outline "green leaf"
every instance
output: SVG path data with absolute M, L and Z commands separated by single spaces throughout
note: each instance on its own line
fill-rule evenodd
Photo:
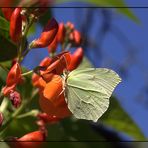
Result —
M 123 0 L 78 0 L 80 1 L 76 0 L 56 0 L 57 3 L 70 2 L 83 2 L 87 3 L 86 2 L 93 5 L 97 6 L 108 7 L 125 7 L 123 8 L 116 8 L 117 11 L 126 16 L 130 19 L 137 23 L 140 23 L 140 21 L 129 8 L 126 7 L 128 7 Z
M 10 24 L 4 17 L 0 16 L 0 54 L 1 52 L 0 57 L 0 61 L 4 61 L 11 60 L 16 57 L 17 53 L 17 48 L 15 44 L 10 40 L 9 32 L 9 28 Z
M 9 31 L 9 23 L 6 19 L 1 16 L 0 17 L 0 29 L 2 30 Z
M 9 28 L 10 24 L 9 23 L 4 17 L 0 16 L 0 34 L 8 38 L 9 36 Z
M 4 36 L 0 33 L 0 61 L 4 61 L 11 60 L 17 56 L 17 46 L 10 40 Z
M 95 140 L 99 141 L 100 139 L 102 140 L 106 138 L 102 137 L 92 129 L 88 121 L 84 120 L 79 120 L 72 118 L 68 118 L 63 120 L 62 120 L 60 124 L 61 124 L 65 131 L 65 132 L 70 139 L 68 140 L 89 141 L 95 141 Z
M 129 135 L 130 137 L 131 135 L 134 139 L 139 140 L 145 140 L 145 138 L 143 134 L 140 130 L 139 128 L 132 119 L 123 109 L 120 104 L 115 97 L 111 97 L 110 102 L 110 106 L 106 113 L 100 118 L 99 122 L 101 121 L 102 123 L 115 129 L 118 131 L 122 132 Z
M 8 138 L 9 137 L 13 136 L 14 137 L 20 137 L 26 134 L 27 133 L 34 131 L 38 129 L 38 127 L 36 123 L 36 118 L 30 117 L 25 117 L 27 118 L 18 119 L 14 119 L 10 124 L 8 128 L 6 129 L 4 137 Z

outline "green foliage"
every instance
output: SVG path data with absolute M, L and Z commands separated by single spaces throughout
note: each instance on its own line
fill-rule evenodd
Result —
M 1 16 L 0 17 L 0 46 L 1 44 L 0 49 L 0 61 L 3 61 L 10 60 L 16 57 L 17 53 L 17 46 L 10 40 L 9 35 L 9 23 L 6 19 Z
M 9 31 L 9 23 L 4 17 L 0 16 L 0 29 L 7 31 Z
M 102 116 L 100 120 L 103 124 L 113 128 L 118 131 L 122 132 L 132 137 L 136 140 L 145 140 L 145 138 L 143 134 L 139 128 L 132 119 L 124 110 L 118 101 L 115 97 L 111 97 L 110 101 L 110 105 L 106 113 Z
M 0 57 L 0 61 L 3 61 L 10 60 L 16 57 L 17 53 L 17 49 L 16 45 L 11 42 L 13 41 L 9 41 L 11 40 L 7 38 L 1 34 L 0 35 L 0 45 L 3 45 L 1 46 L 0 47 L 0 54 L 1 52 Z

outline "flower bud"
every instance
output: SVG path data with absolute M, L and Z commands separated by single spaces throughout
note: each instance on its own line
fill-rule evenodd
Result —
M 16 108 L 18 108 L 21 104 L 21 99 L 20 95 L 17 91 L 13 91 L 11 92 L 9 97 L 11 101 L 13 106 Z
M 73 41 L 75 46 L 80 46 L 80 45 L 82 41 L 81 35 L 79 31 L 75 30 L 73 32 Z
M 66 27 L 67 27 L 72 30 L 74 30 L 75 27 L 73 23 L 69 22 L 66 23 Z
M 45 26 L 42 32 L 40 37 L 37 39 L 31 42 L 30 46 L 29 44 L 30 48 L 41 48 L 46 47 L 51 44 L 55 37 L 58 31 L 58 25 L 57 21 L 53 18 L 49 21 L 48 22 L 46 26 Z
M 16 43 L 18 43 L 20 41 L 22 33 L 22 21 L 21 10 L 23 9 L 19 8 L 15 8 L 15 9 L 12 14 L 10 20 L 10 36 L 13 42 L 14 41 Z
M 9 72 L 7 76 L 6 82 L 6 86 L 2 89 L 2 91 L 4 95 L 4 96 L 8 96 L 12 90 L 14 90 L 17 84 L 19 84 L 22 80 L 21 73 L 21 69 L 19 63 L 16 62 L 12 67 Z
M 81 62 L 83 58 L 83 53 L 84 55 L 83 50 L 80 46 L 80 48 L 77 48 L 75 52 L 71 55 L 71 60 L 70 64 L 67 69 L 70 71 L 71 71 L 77 68 Z
M 11 69 L 10 70 L 7 77 L 6 82 L 7 86 L 9 86 L 19 82 L 21 80 L 19 80 L 21 77 L 21 69 L 19 63 L 15 63 Z
M 15 138 L 12 143 L 11 141 L 9 142 L 12 147 L 13 148 L 41 148 L 42 144 L 45 139 L 46 136 L 45 133 L 39 130 L 37 131 L 35 131 L 27 134 L 20 138 Z
M 18 139 L 17 141 L 44 141 L 45 140 L 45 136 L 43 132 L 41 131 L 35 131 L 30 133 L 29 133 Z

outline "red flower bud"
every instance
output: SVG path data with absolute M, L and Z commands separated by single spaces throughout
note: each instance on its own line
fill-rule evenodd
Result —
M 14 41 L 16 43 L 18 43 L 20 41 L 22 33 L 22 19 L 21 12 L 21 8 L 15 8 L 15 9 L 12 14 L 11 16 L 10 23 L 10 36 L 13 42 Z
M 45 139 L 45 133 L 41 131 L 37 131 L 29 133 L 18 139 L 14 139 L 12 143 L 11 141 L 10 143 L 13 148 L 41 148 L 42 143 Z
M 13 8 L 1 8 L 1 9 L 3 13 L 5 18 L 9 21 L 10 21 L 11 16 L 13 12 Z
M 73 31 L 73 36 L 74 44 L 75 46 L 79 46 L 81 44 L 82 40 L 80 32 L 76 30 Z
M 11 69 L 10 70 L 7 77 L 6 82 L 7 86 L 13 85 L 14 84 L 18 84 L 20 80 L 21 76 L 21 69 L 19 63 L 15 63 Z
M 41 131 L 35 131 L 30 133 L 29 133 L 18 139 L 17 141 L 44 141 L 45 139 L 45 135 L 43 134 L 46 134 Z
M 46 26 L 45 26 L 42 32 L 40 37 L 37 39 L 31 42 L 33 43 L 30 44 L 30 48 L 41 48 L 46 47 L 50 44 L 51 44 L 55 37 L 58 31 L 58 25 L 57 21 L 53 18 L 49 21 L 48 22 Z
M 77 68 L 81 62 L 83 58 L 83 53 L 84 55 L 83 50 L 82 48 L 77 48 L 75 52 L 71 55 L 71 61 L 69 67 L 68 65 L 68 70 L 71 71 Z
M 16 62 L 10 70 L 7 76 L 6 82 L 6 86 L 2 89 L 3 94 L 6 96 L 10 94 L 11 90 L 14 90 L 16 86 L 16 85 L 20 83 L 22 79 L 21 74 L 21 69 L 19 64 L 17 63 Z
M 60 23 L 59 25 L 59 29 L 57 35 L 57 40 L 59 43 L 63 43 L 64 41 L 66 30 L 64 24 L 65 23 Z
M 10 96 L 9 97 L 11 101 L 13 106 L 16 108 L 18 108 L 21 104 L 21 99 L 20 94 L 16 91 L 11 91 Z
M 67 21 L 66 26 L 72 30 L 74 30 L 75 27 L 73 23 L 69 22 L 68 23 Z

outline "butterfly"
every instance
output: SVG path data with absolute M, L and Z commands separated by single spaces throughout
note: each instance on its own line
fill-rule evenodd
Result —
M 91 120 L 95 122 L 103 115 L 108 108 L 109 106 L 109 99 L 111 96 L 115 88 L 121 81 L 121 79 L 117 73 L 112 70 L 104 68 L 86 68 L 82 69 L 78 69 L 74 70 L 67 75 L 65 81 L 65 99 L 68 105 L 69 110 L 70 110 L 75 117 L 79 119 Z

